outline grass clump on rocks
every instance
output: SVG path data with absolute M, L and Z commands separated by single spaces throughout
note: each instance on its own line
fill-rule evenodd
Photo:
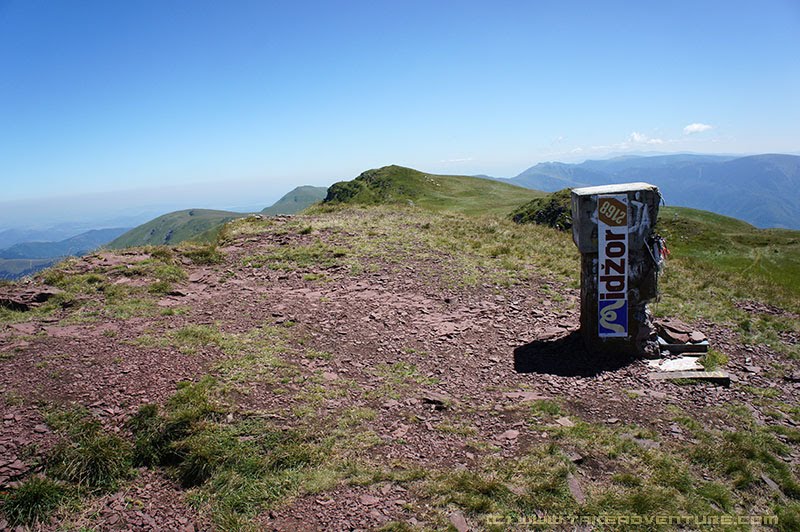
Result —
M 81 489 L 96 490 L 114 489 L 120 480 L 130 475 L 131 465 L 131 451 L 130 444 L 120 437 L 106 432 L 99 421 L 82 408 L 51 413 L 47 418 L 48 423 L 62 436 L 60 440 L 50 451 L 47 466 L 48 476 L 76 485 Z
M 174 396 L 167 402 L 165 415 L 161 413 L 159 407 L 153 404 L 143 405 L 127 424 L 134 437 L 133 458 L 135 464 L 140 466 L 169 465 L 179 462 L 180 457 L 173 448 L 172 444 L 188 437 L 199 423 L 212 421 L 221 414 L 221 409 L 210 398 L 209 391 L 216 383 L 212 378 L 208 377 L 196 383 L 182 383 Z
M 141 466 L 164 467 L 173 474 L 183 487 L 189 489 L 190 500 L 200 506 L 208 506 L 215 521 L 222 529 L 236 529 L 242 526 L 261 509 L 272 506 L 299 492 L 304 481 L 313 477 L 316 467 L 322 463 L 326 455 L 324 442 L 300 431 L 276 429 L 260 418 L 249 418 L 233 421 L 233 414 L 226 414 L 218 397 L 219 390 L 217 380 L 207 377 L 198 382 L 183 384 L 162 410 L 154 405 L 144 405 L 130 421 L 128 426 L 134 437 L 134 463 Z
M 121 437 L 106 432 L 100 422 L 82 407 L 62 410 L 53 410 L 46 415 L 46 421 L 53 428 L 59 439 L 46 455 L 42 463 L 43 474 L 29 477 L 9 492 L 0 496 L 0 509 L 11 525 L 30 525 L 45 521 L 67 500 L 82 496 L 98 494 L 116 489 L 120 482 L 131 475 L 131 445 Z
M 39 476 L 35 476 L 27 479 L 16 488 L 0 497 L 0 508 L 11 526 L 29 525 L 46 520 L 68 495 L 68 490 L 63 484 L 48 478 Z
M 208 265 L 217 264 L 223 261 L 224 255 L 217 249 L 217 245 L 214 243 L 203 245 L 192 244 L 184 245 L 181 249 L 181 254 L 190 260 L 196 265 Z

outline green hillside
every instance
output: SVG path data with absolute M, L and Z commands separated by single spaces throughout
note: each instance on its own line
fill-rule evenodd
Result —
M 131 230 L 109 243 L 107 247 L 114 249 L 129 247 L 152 245 L 174 245 L 188 240 L 213 241 L 220 228 L 227 222 L 247 215 L 247 213 L 204 209 L 188 209 L 165 214 Z M 260 212 L 265 215 L 294 214 L 323 199 L 327 191 L 324 187 L 302 186 L 294 189 L 271 206 Z
M 505 213 L 534 198 L 543 196 L 543 193 L 492 180 L 472 177 L 428 174 L 413 169 L 392 165 L 366 171 L 353 180 L 336 183 L 329 188 L 325 203 L 332 204 L 345 203 L 370 205 L 383 204 L 414 204 L 428 209 L 454 211 L 470 214 Z
M 224 223 L 245 215 L 236 212 L 200 209 L 189 209 L 166 214 L 137 227 L 122 235 L 108 244 L 109 248 L 116 249 L 135 246 L 158 245 L 173 245 L 194 238 L 215 228 L 221 227 Z
M 794 311 L 800 311 L 800 231 L 777 229 L 759 229 L 743 221 L 714 213 L 681 207 L 664 207 L 659 214 L 658 231 L 665 236 L 673 258 L 681 261 L 680 267 L 691 270 L 696 277 L 706 272 L 718 282 L 723 279 L 742 298 L 761 296 L 761 299 Z
M 800 231 L 756 228 L 743 221 L 709 212 L 677 207 L 665 207 L 660 211 L 657 231 L 666 238 L 671 254 L 659 283 L 661 298 L 654 308 L 657 315 L 678 316 L 688 320 L 705 320 L 730 327 L 738 334 L 742 343 L 751 345 L 764 344 L 777 352 L 786 354 L 791 359 L 800 359 L 800 348 L 794 340 L 800 332 L 800 324 L 795 317 L 800 310 Z M 754 313 L 751 301 L 762 310 Z M 777 371 L 784 371 L 783 366 L 776 365 Z
M 294 214 L 310 206 L 321 201 L 326 197 L 327 191 L 327 187 L 306 186 L 297 187 L 285 195 L 274 204 L 262 210 L 260 214 L 269 215 Z

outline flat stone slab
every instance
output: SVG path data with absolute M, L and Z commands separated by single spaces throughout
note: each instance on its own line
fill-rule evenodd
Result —
M 56 287 L 43 286 L 20 289 L 17 287 L 13 287 L 0 292 L 0 306 L 15 311 L 27 312 L 32 308 L 37 307 L 48 300 L 53 296 L 64 292 Z
M 681 371 L 659 372 L 652 373 L 648 376 L 653 380 L 665 380 L 688 379 L 706 380 L 715 382 L 727 387 L 730 383 L 730 375 L 726 372 L 718 370 L 716 371 Z
M 698 363 L 698 357 L 681 357 L 676 359 L 654 360 L 649 362 L 647 366 L 662 372 L 687 371 L 701 371 L 705 368 Z

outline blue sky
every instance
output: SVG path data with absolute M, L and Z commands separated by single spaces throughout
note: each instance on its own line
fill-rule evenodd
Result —
M 635 2 L 571 1 L 403 1 L 269 2 L 0 0 L 0 201 L 211 182 L 263 184 L 265 202 L 301 183 L 326 185 L 384 164 L 400 164 L 435 172 L 512 176 L 541 160 L 579 160 L 625 151 L 748 153 L 800 151 L 800 3 L 795 0 Z

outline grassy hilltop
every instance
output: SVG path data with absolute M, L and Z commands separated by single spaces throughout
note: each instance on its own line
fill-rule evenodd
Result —
M 111 249 L 119 249 L 136 246 L 153 245 L 174 245 L 202 234 L 242 215 L 241 213 L 227 211 L 203 209 L 188 209 L 165 214 L 131 230 L 109 243 L 107 247 Z
M 504 214 L 524 202 L 536 197 L 542 197 L 544 193 L 496 181 L 472 177 L 428 174 L 413 169 L 392 165 L 367 171 L 350 181 L 336 183 L 329 188 L 325 203 L 335 204 L 384 205 L 396 205 L 401 204 L 414 205 L 433 210 L 443 210 L 461 212 L 468 214 Z
M 156 218 L 127 232 L 108 244 L 110 249 L 120 249 L 138 246 L 161 245 L 174 245 L 188 241 L 212 242 L 224 224 L 234 219 L 247 216 L 247 213 L 202 209 L 187 209 L 169 213 Z M 322 200 L 327 190 L 322 187 L 300 186 L 287 193 L 271 206 L 262 210 L 261 214 L 267 216 L 283 214 L 294 214 Z
M 19 461 L 0 464 L 0 518 L 52 530 L 142 528 L 153 522 L 166 529 L 277 530 L 358 528 L 389 531 L 530 528 L 518 519 L 544 519 L 533 529 L 552 529 L 544 518 L 630 516 L 643 519 L 635 530 L 672 530 L 655 516 L 684 515 L 710 519 L 742 515 L 778 516 L 766 529 L 795 530 L 800 526 L 800 410 L 795 399 L 800 373 L 796 231 L 758 231 L 747 224 L 701 211 L 665 208 L 659 222 L 673 252 L 662 279 L 658 314 L 682 319 L 708 335 L 713 350 L 701 362 L 730 372 L 731 387 L 654 381 L 644 360 L 612 361 L 585 355 L 569 334 L 577 328 L 579 257 L 569 234 L 543 225 L 514 223 L 510 213 L 541 193 L 477 178 L 432 175 L 400 167 L 384 167 L 331 187 L 325 202 L 291 218 L 239 218 L 224 225 L 214 241 L 196 245 L 142 247 L 75 258 L 43 272 L 31 286 L 45 284 L 63 290 L 27 313 L 0 308 L 0 403 L 6 414 L 1 445 Z M 535 342 L 562 337 L 566 350 L 526 360 Z M 685 529 L 707 529 L 700 521 L 684 523 Z M 598 529 L 632 529 L 599 521 Z
M 312 205 L 321 201 L 325 198 L 327 191 L 327 187 L 301 186 L 294 189 L 289 193 L 285 195 L 274 204 L 262 210 L 260 214 L 267 215 L 294 214 Z

